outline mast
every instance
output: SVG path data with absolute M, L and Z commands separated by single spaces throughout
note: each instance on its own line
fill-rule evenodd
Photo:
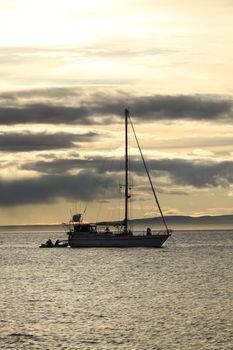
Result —
M 128 119 L 129 113 L 128 109 L 125 109 L 125 209 L 124 228 L 124 232 L 128 232 L 128 197 L 129 199 L 128 190 Z

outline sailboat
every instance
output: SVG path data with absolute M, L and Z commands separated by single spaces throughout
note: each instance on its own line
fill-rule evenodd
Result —
M 68 243 L 71 248 L 92 247 L 149 247 L 160 248 L 171 235 L 171 231 L 167 225 L 154 189 L 150 175 L 137 138 L 128 109 L 125 109 L 125 172 L 124 215 L 124 220 L 117 222 L 84 223 L 81 214 L 74 214 L 69 224 L 68 239 Z M 130 122 L 140 153 L 151 187 L 157 205 L 165 228 L 162 232 L 152 232 L 150 228 L 147 228 L 143 234 L 137 234 L 132 232 L 129 227 L 128 209 L 129 193 L 129 180 L 128 157 L 128 125 Z M 121 229 L 117 231 L 109 229 L 110 224 L 113 226 L 117 226 Z M 104 225 L 105 225 L 105 229 L 103 230 Z

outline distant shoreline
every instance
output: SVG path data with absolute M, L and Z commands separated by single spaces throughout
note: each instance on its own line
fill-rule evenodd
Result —
M 187 216 L 169 216 L 165 217 L 166 222 L 168 227 L 176 231 L 193 230 L 197 231 L 203 230 L 207 231 L 208 230 L 212 231 L 215 230 L 233 230 L 233 215 L 223 215 L 219 216 L 201 216 L 197 217 Z M 15 232 L 20 230 L 25 231 L 46 231 L 50 230 L 57 231 L 66 231 L 66 224 L 60 223 L 61 224 L 56 223 L 52 224 L 31 224 L 9 225 L 0 225 L 0 232 L 6 231 Z M 135 227 L 136 230 L 143 229 L 149 226 L 153 229 L 157 230 L 161 230 L 163 223 L 161 217 L 153 217 L 149 218 L 134 219 L 129 221 L 131 225 Z M 109 222 L 106 222 L 106 224 L 110 225 L 114 223 L 113 221 Z
M 41 234 L 48 235 L 48 234 L 52 235 L 56 234 L 57 235 L 61 235 L 61 234 L 65 236 L 65 232 L 56 230 L 42 230 L 32 231 L 34 230 L 28 231 L 30 230 L 25 231 L 21 230 L 7 231 L 8 230 L 2 231 L 0 229 L 0 236 L 9 235 L 34 235 L 38 234 L 43 235 Z M 196 234 L 200 233 L 207 234 L 212 232 L 215 233 L 224 233 L 228 232 L 233 234 L 233 229 L 223 229 L 217 228 L 219 229 L 194 229 L 174 230 L 173 234 L 171 235 L 188 234 Z M 135 231 L 136 235 L 137 231 Z

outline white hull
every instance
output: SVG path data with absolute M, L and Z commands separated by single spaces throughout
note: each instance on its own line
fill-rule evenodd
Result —
M 128 235 L 124 236 L 125 235 L 119 236 L 97 235 L 98 236 L 93 235 L 89 235 L 84 237 L 79 236 L 71 237 L 69 240 L 69 246 L 73 248 L 96 247 L 121 247 L 119 248 L 128 247 L 147 247 L 160 248 L 170 235 L 171 234 L 156 234 L 158 235 L 144 236 L 136 236 L 132 235 L 132 236 Z

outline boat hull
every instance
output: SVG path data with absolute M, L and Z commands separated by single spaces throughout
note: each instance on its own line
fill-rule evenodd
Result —
M 97 248 L 110 247 L 117 247 L 121 248 L 128 247 L 143 247 L 160 248 L 168 238 L 169 238 L 170 234 L 157 234 L 159 235 L 143 236 L 127 236 L 121 235 L 123 236 L 106 236 L 108 237 L 91 235 L 88 237 L 83 237 L 79 236 L 71 237 L 69 241 L 69 246 L 72 248 L 82 248 L 93 247 Z

